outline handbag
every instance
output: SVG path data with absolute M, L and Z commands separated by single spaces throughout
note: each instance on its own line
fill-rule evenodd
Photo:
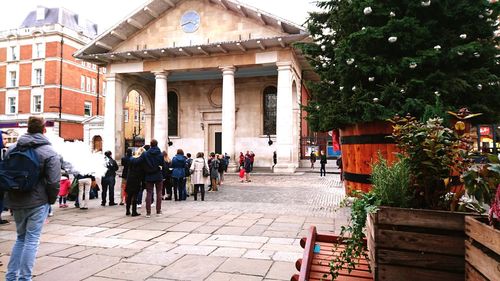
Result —
M 210 174 L 206 164 L 204 162 L 203 171 L 203 177 L 208 177 Z

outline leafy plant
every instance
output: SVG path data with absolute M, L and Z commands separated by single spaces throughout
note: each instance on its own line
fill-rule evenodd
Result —
M 402 155 L 398 158 L 400 159 L 391 165 L 388 164 L 387 160 L 383 158 L 379 151 L 377 162 L 372 165 L 372 172 L 371 177 L 373 188 L 372 192 L 377 199 L 379 205 L 397 207 L 410 207 L 414 197 L 412 190 L 410 190 L 410 160 Z
M 332 280 L 334 280 L 338 277 L 341 270 L 345 268 L 350 272 L 356 267 L 356 261 L 363 257 L 367 260 L 366 249 L 367 249 L 364 240 L 365 236 L 364 232 L 366 225 L 366 219 L 368 214 L 376 211 L 378 205 L 376 196 L 372 193 L 365 193 L 355 192 L 354 194 L 356 197 L 350 202 L 344 200 L 344 204 L 350 205 L 351 210 L 350 219 L 347 225 L 341 227 L 338 243 L 337 243 L 334 251 L 337 252 L 339 245 L 343 245 L 346 247 L 329 263 Z

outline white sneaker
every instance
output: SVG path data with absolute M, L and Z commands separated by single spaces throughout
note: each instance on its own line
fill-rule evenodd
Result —
M 53 212 L 51 212 L 47 215 L 50 217 L 53 217 L 54 213 L 53 215 Z
M 141 208 L 142 206 L 142 204 L 138 204 L 137 207 L 137 208 Z
M 154 207 L 155 205 L 155 203 L 153 203 L 152 202 L 151 207 Z

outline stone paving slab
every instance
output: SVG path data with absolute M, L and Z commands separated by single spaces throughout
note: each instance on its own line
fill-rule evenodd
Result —
M 125 260 L 130 263 L 136 263 L 154 265 L 167 266 L 182 257 L 182 254 L 179 254 L 171 252 L 165 253 L 167 252 L 149 251 L 143 251 Z
M 229 273 L 242 274 L 258 276 L 265 276 L 269 269 L 272 264 L 272 261 L 262 260 L 254 260 L 242 258 L 228 258 L 217 270 L 217 271 Z
M 196 281 L 203 280 L 215 271 L 226 259 L 222 257 L 204 256 L 187 255 L 177 261 L 154 275 L 154 277 L 163 278 L 168 278 L 180 280 L 191 280 Z
M 132 281 L 143 280 L 150 276 L 159 271 L 163 267 L 147 264 L 141 264 L 127 263 L 121 262 L 95 275 L 99 276 L 111 278 L 122 280 L 130 280 Z
M 295 263 L 289 262 L 274 262 L 266 276 L 266 278 L 268 278 L 278 280 L 289 280 L 292 275 L 297 273 L 297 269 L 295 267 Z
M 119 262 L 119 258 L 100 255 L 94 255 L 75 261 L 43 274 L 34 278 L 35 281 L 51 281 L 60 280 L 64 276 L 64 281 L 78 281 L 89 277 Z
M 263 277 L 246 275 L 236 274 L 232 274 L 220 272 L 214 272 L 204 281 L 261 281 Z
M 35 265 L 33 269 L 33 275 L 40 275 L 51 270 L 64 265 L 72 262 L 76 260 L 74 259 L 48 256 L 45 256 L 38 258 Z
M 224 247 L 220 247 L 218 248 L 209 255 L 212 256 L 231 257 L 241 257 L 247 250 L 248 249 L 242 248 L 236 248 Z

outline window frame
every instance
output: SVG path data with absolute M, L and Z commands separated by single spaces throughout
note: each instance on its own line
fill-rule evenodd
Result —
M 8 115 L 13 115 L 18 114 L 19 104 L 18 93 L 16 92 L 7 92 L 6 96 L 5 105 L 5 114 Z M 11 99 L 14 99 L 15 102 L 14 107 L 14 112 L 11 112 L 11 102 L 10 104 Z
M 42 85 L 43 83 L 43 72 L 42 68 L 34 68 L 33 73 L 33 79 L 34 77 L 33 85 Z M 39 71 L 39 76 L 38 74 Z
M 17 75 L 17 71 L 15 70 L 10 70 L 9 72 L 8 70 L 9 78 L 9 87 L 17 87 L 18 85 Z
M 91 117 L 92 115 L 92 102 L 90 101 L 85 101 L 84 104 L 84 117 Z M 89 108 L 89 114 L 86 113 L 87 109 L 87 105 Z
M 81 75 L 81 82 L 80 89 L 81 91 L 85 91 L 86 81 L 86 77 L 83 75 Z
M 168 90 L 167 94 L 168 108 L 168 136 L 171 137 L 175 137 L 179 136 L 179 96 L 176 90 Z M 171 106 L 173 106 L 173 103 L 170 97 L 172 96 L 175 95 L 176 102 L 175 106 L 176 114 L 175 119 L 171 117 Z M 175 126 L 172 125 L 173 121 L 170 120 L 175 120 Z
M 268 85 L 263 89 L 262 94 L 262 119 L 262 129 L 263 135 L 268 135 L 272 136 L 276 135 L 276 131 L 277 111 L 277 87 L 274 85 Z M 269 122 L 267 118 L 269 114 L 268 111 L 269 106 L 267 106 L 268 99 L 266 97 L 270 95 L 274 95 L 275 97 L 274 119 L 273 124 L 274 122 L 274 128 L 271 128 L 270 132 L 268 126 L 272 126 L 272 124 L 267 124 L 265 123 Z M 271 88 L 275 88 L 275 91 L 271 92 L 266 91 Z
M 44 95 L 36 93 L 38 94 L 32 94 L 31 101 L 31 112 L 34 113 L 42 113 L 43 111 L 43 96 Z M 35 97 L 36 98 L 38 97 L 40 98 L 39 103 L 40 101 L 40 109 L 38 112 L 36 109 Z
M 123 114 L 124 122 L 127 123 L 129 122 L 129 112 L 128 108 L 123 110 Z

